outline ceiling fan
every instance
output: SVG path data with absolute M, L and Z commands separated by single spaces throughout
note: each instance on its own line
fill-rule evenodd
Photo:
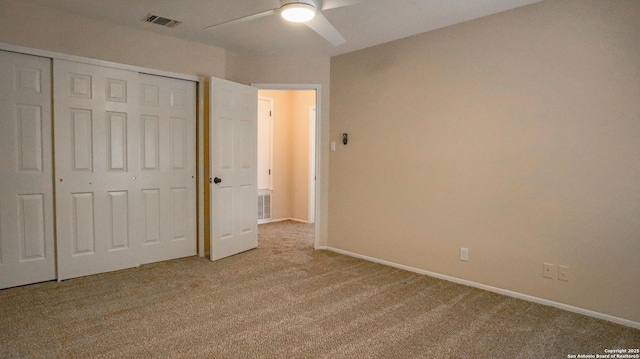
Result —
M 363 0 L 273 0 L 274 6 L 272 9 L 206 27 L 205 29 L 213 29 L 257 19 L 279 13 L 285 19 L 292 22 L 302 22 L 336 47 L 343 44 L 347 41 L 320 11 L 353 5 L 365 1 Z

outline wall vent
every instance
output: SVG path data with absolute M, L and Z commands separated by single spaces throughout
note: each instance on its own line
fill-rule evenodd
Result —
M 143 18 L 142 21 L 156 24 L 167 27 L 172 28 L 180 24 L 182 22 L 150 14 L 149 14 Z
M 271 219 L 271 193 L 268 192 L 258 193 L 258 222 L 265 222 Z

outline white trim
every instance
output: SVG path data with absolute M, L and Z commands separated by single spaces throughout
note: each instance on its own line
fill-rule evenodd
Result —
M 320 232 L 321 224 L 323 223 L 324 219 L 320 210 L 321 196 L 322 186 L 318 185 L 321 181 L 323 174 L 321 170 L 322 158 L 322 151 L 320 150 L 321 140 L 322 119 L 321 110 L 322 106 L 321 99 L 321 84 L 301 84 L 293 83 L 289 84 L 285 83 L 252 83 L 251 86 L 264 90 L 316 90 L 316 169 L 315 218 L 315 223 L 314 248 L 319 250 Z
M 488 291 L 507 296 L 516 298 L 535 303 L 549 306 L 575 313 L 591 317 L 608 321 L 630 327 L 640 329 L 640 322 L 636 322 L 602 313 L 589 310 L 533 296 L 500 288 L 437 273 L 395 263 L 363 255 L 332 247 L 324 247 L 323 249 L 344 255 L 365 260 L 376 263 L 440 279 Z
M 198 81 L 197 103 L 198 107 L 197 134 L 197 177 L 196 181 L 197 187 L 197 215 L 198 237 L 197 235 L 198 254 L 201 258 L 205 256 L 205 219 L 204 212 L 205 208 L 204 204 L 205 182 L 206 182 L 204 168 L 205 168 L 204 157 L 204 124 L 205 118 L 204 109 L 205 87 L 205 81 Z

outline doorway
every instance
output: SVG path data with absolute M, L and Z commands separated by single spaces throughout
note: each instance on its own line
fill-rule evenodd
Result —
M 270 193 L 271 219 L 259 221 L 265 223 L 291 220 L 297 222 L 312 224 L 317 223 L 317 169 L 318 143 L 317 138 L 319 123 L 319 85 L 287 85 L 253 84 L 259 89 L 258 94 L 264 108 L 268 108 L 268 103 L 272 103 L 270 123 L 264 120 L 263 132 L 271 134 L 270 147 L 263 142 L 259 145 L 263 152 L 258 154 L 258 158 L 262 158 L 263 165 L 258 164 L 258 171 L 268 176 L 267 180 L 257 182 L 270 184 L 270 188 L 258 188 L 259 193 Z M 314 225 L 314 247 L 318 247 L 318 228 Z M 270 157 L 265 155 L 265 151 L 270 151 Z

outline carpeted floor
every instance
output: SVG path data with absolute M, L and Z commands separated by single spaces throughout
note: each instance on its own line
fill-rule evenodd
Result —
M 133 269 L 59 282 L 50 282 L 0 291 L 0 358 L 410 358 L 567 358 L 569 354 L 604 354 L 604 349 L 640 347 L 640 331 L 611 323 L 325 251 L 313 251 L 313 226 L 290 222 L 260 225 L 260 248 L 215 262 L 195 257 L 152 264 Z

